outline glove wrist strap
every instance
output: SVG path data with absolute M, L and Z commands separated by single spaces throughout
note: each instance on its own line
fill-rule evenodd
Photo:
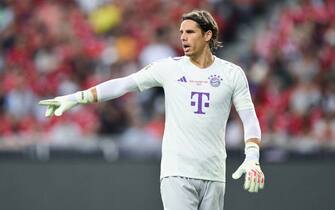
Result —
M 94 99 L 94 98 L 90 90 L 86 90 L 82 91 L 79 91 L 73 94 L 74 97 L 77 102 L 81 104 L 93 103 Z
M 245 159 L 248 160 L 253 160 L 259 162 L 260 152 L 259 153 L 259 148 L 258 144 L 251 142 L 247 142 L 245 146 L 245 157 L 246 155 Z

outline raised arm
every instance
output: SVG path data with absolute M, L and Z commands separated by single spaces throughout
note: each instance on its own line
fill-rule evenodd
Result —
M 45 115 L 47 118 L 53 115 L 60 116 L 66 111 L 70 109 L 79 104 L 85 104 L 97 102 L 110 100 L 121 96 L 128 92 L 134 91 L 138 90 L 137 84 L 131 75 L 126 77 L 115 79 L 110 80 L 102 83 L 96 86 L 83 91 L 79 91 L 75 93 L 63 96 L 59 96 L 52 99 L 42 100 L 38 104 L 47 106 L 47 109 Z

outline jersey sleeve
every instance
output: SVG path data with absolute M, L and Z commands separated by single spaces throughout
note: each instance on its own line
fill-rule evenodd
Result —
M 254 109 L 254 106 L 252 101 L 248 83 L 247 79 L 245 74 L 241 68 L 238 68 L 236 73 L 235 75 L 234 82 L 235 88 L 234 86 L 233 101 L 234 105 L 237 111 L 249 109 Z
M 166 72 L 166 69 L 164 63 L 167 63 L 163 61 L 159 61 L 148 65 L 143 68 L 139 71 L 131 75 L 131 76 L 135 81 L 140 91 L 141 91 L 154 87 L 162 87 L 164 84 Z

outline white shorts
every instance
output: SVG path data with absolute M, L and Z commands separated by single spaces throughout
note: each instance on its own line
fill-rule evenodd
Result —
M 173 176 L 169 177 L 166 177 L 162 179 L 160 184 L 161 194 L 164 210 L 223 210 L 224 202 L 225 186 L 225 182 L 220 182 L 204 180 L 188 178 L 186 177 Z

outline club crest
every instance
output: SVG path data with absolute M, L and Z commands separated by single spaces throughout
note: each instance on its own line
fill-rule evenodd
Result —
M 221 82 L 223 79 L 218 75 L 212 75 L 208 77 L 210 85 L 214 87 L 219 87 L 221 83 Z

